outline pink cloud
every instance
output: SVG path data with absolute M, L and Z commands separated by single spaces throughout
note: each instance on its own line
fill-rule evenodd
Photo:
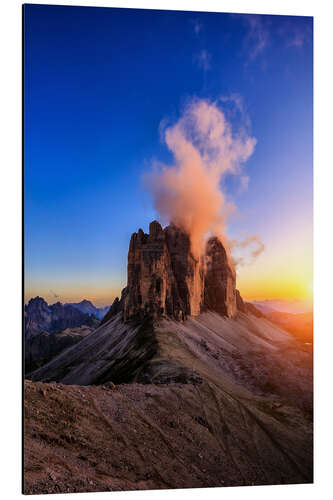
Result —
M 227 174 L 241 175 L 242 165 L 253 153 L 256 143 L 256 139 L 244 133 L 235 133 L 222 110 L 218 107 L 217 103 L 202 99 L 195 99 L 188 104 L 179 120 L 172 125 L 164 129 L 164 139 L 167 146 L 174 156 L 174 163 L 170 165 L 155 164 L 155 169 L 144 177 L 153 196 L 155 208 L 160 215 L 163 222 L 172 222 L 183 228 L 190 234 L 193 253 L 198 257 L 202 252 L 205 237 L 209 234 L 217 235 L 226 243 L 226 220 L 233 206 L 226 199 L 226 194 L 221 186 L 221 182 Z

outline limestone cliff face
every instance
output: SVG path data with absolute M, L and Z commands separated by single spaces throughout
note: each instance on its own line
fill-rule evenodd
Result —
M 228 262 L 227 253 L 220 240 L 216 237 L 212 237 L 208 241 L 206 246 L 205 265 L 204 307 L 209 310 L 213 310 L 223 315 L 230 317 L 234 315 L 237 311 L 236 296 L 236 277 L 234 272 Z
M 202 262 L 194 258 L 191 252 L 190 245 L 190 239 L 188 235 L 173 225 L 171 225 L 165 228 L 166 242 L 170 258 L 173 275 L 176 283 L 176 287 L 185 316 L 190 315 L 197 316 L 201 311 L 203 296 L 204 278 Z
M 236 298 L 237 310 L 246 314 L 249 313 L 259 318 L 262 318 L 266 316 L 258 309 L 252 304 L 248 302 L 244 302 L 238 290 L 236 290 Z
M 175 285 L 175 281 L 171 269 L 171 264 L 166 242 L 165 235 L 160 224 L 156 222 L 151 222 L 149 229 L 149 234 L 145 234 L 141 229 L 132 235 L 130 242 L 128 256 L 128 283 L 127 287 L 128 291 L 124 304 L 124 319 L 126 320 L 135 316 L 142 317 L 148 315 L 155 318 L 170 312 L 174 309 L 172 299 L 176 295 L 174 291 Z
M 155 221 L 150 224 L 149 234 L 145 234 L 141 229 L 131 237 L 128 256 L 128 278 L 127 293 L 124 303 L 124 320 L 129 319 L 134 316 L 139 317 L 149 316 L 157 318 L 163 315 L 171 316 L 178 320 L 183 320 L 186 316 L 199 314 L 202 300 L 203 278 L 201 267 L 191 254 L 189 237 L 181 230 L 173 226 L 168 226 L 164 231 L 159 223 Z
M 192 255 L 189 235 L 179 228 L 171 224 L 163 230 L 159 222 L 153 221 L 149 227 L 149 234 L 145 234 L 141 229 L 131 237 L 128 255 L 128 281 L 127 286 L 123 291 L 121 300 L 116 299 L 103 322 L 121 310 L 125 321 L 136 318 L 140 320 L 146 317 L 156 319 L 162 316 L 168 316 L 180 321 L 184 320 L 189 316 L 197 316 L 204 310 L 213 310 L 222 315 L 230 317 L 236 313 L 236 282 L 235 275 L 228 262 L 226 251 L 218 238 L 211 238 L 207 243 L 206 254 L 200 261 Z
M 240 294 L 239 290 L 236 290 L 236 302 L 237 310 L 238 310 L 245 313 L 247 312 L 246 305 L 243 300 Z

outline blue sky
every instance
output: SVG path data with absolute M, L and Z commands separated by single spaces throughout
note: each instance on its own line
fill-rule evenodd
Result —
M 159 127 L 162 120 L 176 121 L 188 99 L 195 97 L 214 101 L 223 97 L 237 96 L 241 101 L 251 134 L 257 139 L 256 149 L 243 168 L 249 181 L 247 189 L 242 189 L 237 178 L 226 179 L 227 191 L 237 207 L 237 214 L 230 220 L 228 232 L 232 238 L 242 234 L 258 234 L 265 245 L 265 252 L 247 269 L 239 269 L 240 290 L 248 298 L 281 298 L 289 296 L 277 286 L 267 289 L 267 282 L 281 276 L 286 261 L 300 267 L 290 283 L 290 276 L 285 278 L 285 288 L 298 299 L 304 294 L 304 282 L 298 290 L 295 283 L 304 280 L 311 288 L 312 280 L 312 115 L 313 71 L 312 17 L 261 16 L 100 8 L 25 5 L 25 242 L 26 299 L 39 293 L 51 302 L 74 300 L 86 297 L 101 305 L 110 303 L 125 283 L 129 236 L 140 227 L 147 231 L 149 222 L 157 216 L 142 181 L 142 174 L 149 169 L 153 159 L 170 162 L 170 153 L 160 139 Z M 257 285 L 251 293 L 251 284 L 258 276 Z

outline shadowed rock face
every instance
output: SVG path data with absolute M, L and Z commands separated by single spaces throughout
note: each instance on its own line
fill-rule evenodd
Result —
M 206 247 L 205 263 L 206 261 L 204 296 L 204 305 L 206 309 L 215 311 L 224 316 L 232 317 L 237 312 L 236 297 L 236 279 L 235 274 L 228 262 L 226 251 L 221 242 L 216 236 L 208 240 Z
M 237 310 L 245 313 L 247 312 L 246 308 L 246 304 L 244 302 L 240 294 L 239 290 L 236 289 L 236 304 Z
M 39 368 L 44 365 L 56 356 L 62 351 L 75 344 L 76 344 L 92 332 L 95 328 L 87 326 L 79 326 L 81 327 L 68 328 L 61 332 L 48 333 L 46 332 L 41 332 L 26 339 L 24 348 L 25 368 L 25 375 L 29 377 L 29 373 Z
M 232 317 L 237 312 L 235 284 L 235 275 L 228 262 L 226 251 L 218 238 L 212 238 L 207 242 L 206 256 L 199 260 L 194 257 L 191 251 L 189 235 L 179 228 L 171 224 L 163 230 L 160 224 L 155 221 L 150 224 L 149 234 L 145 234 L 141 229 L 131 237 L 128 256 L 128 284 L 122 295 L 122 300 L 116 299 L 104 321 L 110 318 L 121 310 L 125 321 L 135 318 L 140 319 L 148 316 L 154 319 L 164 316 L 168 316 L 180 321 L 184 320 L 189 316 L 198 316 L 202 310 L 213 310 L 224 316 Z
M 141 318 L 145 316 L 157 318 L 163 315 L 171 316 L 179 320 L 184 319 L 187 314 L 191 314 L 190 291 L 187 286 L 186 277 L 192 275 L 188 265 L 190 250 L 190 245 L 188 236 L 177 228 L 173 228 L 168 231 L 162 229 L 159 223 L 155 221 L 150 224 L 149 234 L 145 234 L 141 229 L 131 237 L 128 256 L 128 278 L 127 293 L 124 303 L 124 320 L 136 317 Z M 177 279 L 174 271 L 178 272 Z
M 123 312 L 124 308 L 124 303 L 128 292 L 128 288 L 126 286 L 122 291 L 121 297 L 120 301 L 118 297 L 116 297 L 114 301 L 106 315 L 103 318 L 100 324 L 103 325 L 120 312 Z
M 246 314 L 249 313 L 259 318 L 264 318 L 265 316 L 262 312 L 251 303 L 247 302 L 244 302 L 240 294 L 239 290 L 236 290 L 236 302 L 237 310 Z
M 188 235 L 173 225 L 169 225 L 165 230 L 166 241 L 171 261 L 172 271 L 177 285 L 177 289 L 185 318 L 189 315 L 195 316 L 200 314 L 203 300 L 203 295 L 204 279 L 202 262 L 194 258 L 191 252 L 190 245 L 190 239 Z

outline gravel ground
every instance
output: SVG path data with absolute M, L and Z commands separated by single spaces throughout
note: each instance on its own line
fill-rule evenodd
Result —
M 312 483 L 312 423 L 301 410 L 276 397 L 245 397 L 207 381 L 195 384 L 144 385 L 135 383 L 115 386 L 111 383 L 99 386 L 83 386 L 25 381 L 24 493 L 29 494 L 150 489 L 301 483 Z

